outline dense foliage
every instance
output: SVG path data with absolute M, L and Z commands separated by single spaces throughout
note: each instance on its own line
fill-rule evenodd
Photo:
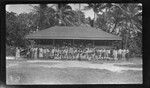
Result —
M 65 4 L 55 4 L 50 7 L 45 4 L 41 4 L 38 6 L 31 6 L 33 7 L 33 11 L 29 13 L 24 13 L 18 14 L 11 12 L 6 12 L 6 44 L 7 46 L 16 47 L 23 47 L 23 48 L 27 47 L 30 43 L 29 41 L 25 40 L 24 36 L 37 30 L 42 30 L 56 25 L 67 26 L 78 26 L 82 24 L 88 24 L 112 34 L 114 34 L 123 38 L 122 42 L 124 46 L 122 47 L 130 49 L 131 53 L 131 56 L 141 56 L 142 50 L 142 6 L 138 3 L 130 4 L 132 3 L 122 3 L 118 4 L 114 3 L 90 3 L 87 7 L 86 5 L 84 10 L 93 9 L 94 13 L 95 11 L 95 16 L 93 20 L 90 17 L 86 18 L 83 12 L 79 10 L 72 10 L 71 5 L 70 7 L 67 3 Z M 120 42 L 115 41 L 114 46 L 119 45 L 121 45 Z M 51 8 L 55 6 L 57 8 Z M 120 47 L 122 46 L 117 46 Z
M 94 20 L 94 26 L 101 29 L 105 31 L 122 37 L 123 39 L 122 41 L 124 46 L 122 47 L 130 49 L 131 53 L 130 52 L 131 56 L 141 56 L 142 50 L 142 5 L 138 3 L 133 3 L 135 4 L 129 3 L 119 3 L 121 4 L 111 3 L 99 4 L 95 3 L 91 3 L 85 8 L 88 9 L 93 9 L 94 13 L 95 11 L 96 16 Z M 121 45 L 117 43 L 121 43 L 120 42 L 116 42 L 116 43 L 116 45 Z

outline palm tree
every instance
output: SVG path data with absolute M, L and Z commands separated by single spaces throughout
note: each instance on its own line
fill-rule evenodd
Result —
M 48 9 L 51 9 L 52 11 L 52 8 L 48 8 L 47 4 L 39 4 L 39 6 L 35 6 L 29 5 L 31 6 L 35 9 L 33 9 L 35 13 L 36 15 L 37 13 L 37 19 L 36 17 L 37 20 L 35 21 L 39 22 L 37 24 L 37 28 L 39 28 L 39 30 L 42 30 L 46 28 L 46 24 L 49 22 L 45 20 L 47 20 L 47 18 L 46 14 Z
M 92 3 L 88 4 L 88 6 L 85 6 L 84 10 L 88 10 L 93 9 L 94 13 L 93 25 L 95 28 L 96 24 L 95 26 L 95 21 L 97 20 L 98 14 L 100 11 L 101 13 L 103 9 L 106 9 L 106 7 L 110 7 L 111 5 L 112 4 L 100 3 Z
M 50 7 L 47 7 L 47 4 L 42 5 L 44 4 L 38 6 L 34 6 L 34 7 L 36 11 L 38 15 L 39 13 L 39 21 L 38 19 L 39 23 L 39 28 L 41 29 L 42 26 L 42 30 L 46 25 L 43 24 L 46 24 L 50 26 L 59 25 L 66 26 L 77 25 L 77 23 L 78 15 L 76 11 L 73 11 L 71 7 L 66 3 L 64 4 L 54 4 Z M 57 9 L 52 8 L 54 5 L 56 8 Z
M 72 25 L 77 25 L 77 23 L 78 15 L 76 11 L 73 11 L 71 7 L 66 3 L 64 4 L 57 4 L 57 12 L 55 13 L 59 21 L 59 25 L 72 26 L 70 25 L 74 26 Z
M 141 8 L 142 10 L 142 6 L 137 3 L 138 4 L 126 4 L 122 3 L 124 4 L 109 3 L 105 4 L 107 3 L 100 4 L 94 3 L 96 4 L 91 3 L 93 4 L 89 4 L 89 6 L 85 8 L 92 9 L 93 9 L 93 10 L 97 16 L 99 12 L 102 12 L 102 15 L 98 15 L 100 16 L 98 18 L 100 19 L 99 22 L 97 21 L 99 25 L 99 27 L 103 27 L 101 26 L 103 25 L 105 31 L 110 32 L 117 35 L 122 36 L 124 41 L 125 41 L 125 48 L 129 47 L 128 46 L 128 40 L 131 36 L 132 37 L 138 33 L 136 32 L 142 32 L 142 25 L 141 27 L 142 21 L 142 15 L 141 15 L 142 13 Z M 110 26 L 108 25 L 112 26 L 112 28 L 107 27 Z M 95 20 L 97 20 L 96 17 Z M 102 23 L 104 24 L 99 24 Z M 102 21 L 103 19 L 103 23 Z M 110 30 L 111 29 L 111 32 Z
M 140 18 L 141 16 L 141 6 L 140 8 L 138 4 L 113 4 L 113 6 L 115 6 L 113 11 L 109 13 L 113 16 L 115 20 L 114 21 L 115 26 L 114 27 L 113 32 L 123 37 L 125 41 L 125 46 L 123 47 L 128 48 L 128 44 L 129 44 L 128 42 L 129 38 L 134 37 L 132 36 L 136 36 L 134 35 L 138 33 L 136 32 L 142 32 L 142 27 L 141 22 L 142 24 L 142 19 Z

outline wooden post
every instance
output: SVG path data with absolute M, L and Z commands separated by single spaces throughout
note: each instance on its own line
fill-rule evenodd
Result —
M 95 43 L 93 39 L 93 48 Z
M 34 40 L 31 40 L 31 58 L 34 58 L 34 54 L 33 50 L 34 46 Z
M 74 38 L 73 40 L 73 47 L 74 45 Z
M 123 40 L 121 40 L 122 46 L 122 50 L 123 48 Z
M 55 39 L 53 39 L 53 47 L 55 44 Z

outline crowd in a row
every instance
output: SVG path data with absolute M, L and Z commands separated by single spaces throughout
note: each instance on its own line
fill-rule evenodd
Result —
M 48 58 L 53 59 L 51 58 L 56 59 L 86 59 L 90 60 L 94 59 L 98 59 L 113 60 L 125 59 L 127 56 L 129 52 L 129 50 L 127 49 L 107 49 L 101 48 L 103 49 L 97 48 L 91 47 L 93 48 L 87 47 L 83 48 L 69 47 L 65 46 L 67 47 L 61 47 L 57 48 L 59 47 L 47 48 L 32 48 L 31 47 L 30 52 L 28 52 L 28 55 L 33 58 Z

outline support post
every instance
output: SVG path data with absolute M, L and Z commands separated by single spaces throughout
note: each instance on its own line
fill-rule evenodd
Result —
M 93 39 L 93 46 L 94 48 L 95 41 Z
M 73 40 L 73 48 L 74 46 L 74 38 Z
M 123 40 L 121 40 L 122 46 L 122 50 L 123 48 Z
M 53 47 L 55 44 L 55 39 L 53 39 Z
M 34 50 L 33 52 L 34 44 L 34 40 L 31 40 L 31 58 L 34 58 Z

